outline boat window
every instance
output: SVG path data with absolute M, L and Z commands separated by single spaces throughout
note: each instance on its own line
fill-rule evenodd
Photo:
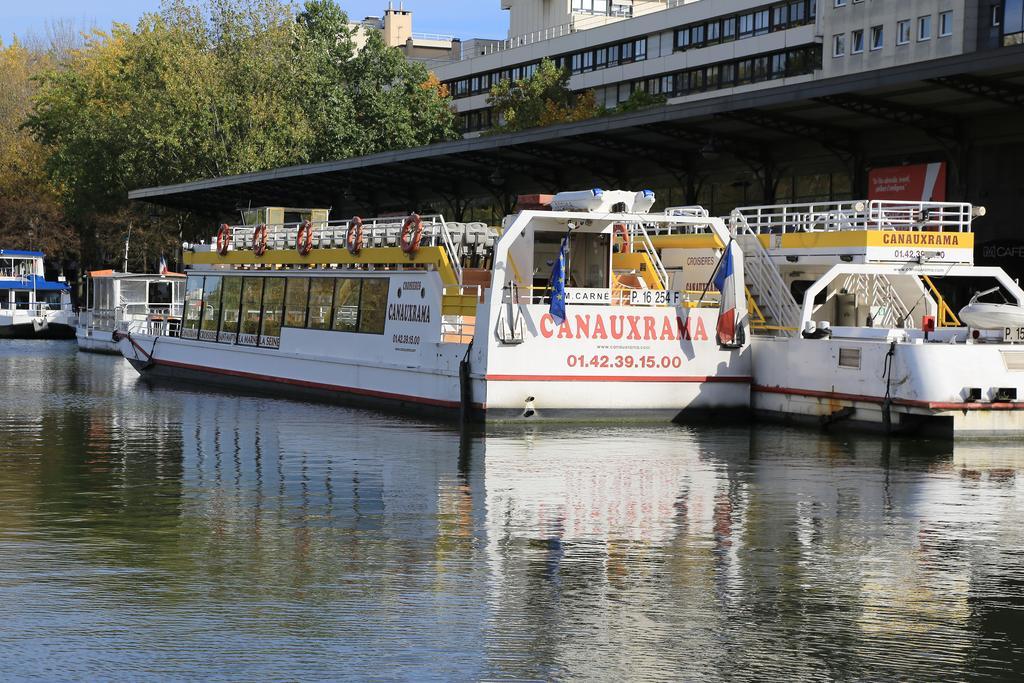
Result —
M 280 344 L 280 334 L 282 323 L 286 278 L 276 277 L 270 277 L 265 280 L 263 296 L 263 310 L 259 344 L 265 347 L 278 348 Z
M 29 308 L 30 300 L 30 292 L 26 290 L 19 291 L 15 291 L 15 308 L 24 310 Z
M 309 295 L 309 278 L 287 278 L 287 288 L 286 292 L 284 326 L 289 327 L 302 328 L 306 327 L 306 318 Z
M 243 279 L 241 299 L 241 316 L 239 332 L 239 343 L 256 346 L 258 340 L 263 292 L 263 277 L 248 277 Z
M 189 276 L 186 288 L 185 306 L 183 314 L 183 329 L 182 336 L 194 339 L 198 336 L 196 332 L 199 328 L 201 313 L 202 313 L 203 285 L 204 278 L 200 276 Z
M 384 334 L 385 317 L 389 291 L 388 282 L 386 278 L 363 279 L 360 311 L 359 332 L 371 334 Z
M 802 305 L 804 300 L 804 296 L 808 289 L 816 283 L 812 280 L 794 280 L 790 286 L 790 290 L 793 297 L 797 303 Z M 815 296 L 814 305 L 821 305 L 825 303 L 827 299 L 827 292 L 824 289 Z
M 9 308 L 10 295 L 9 290 L 0 290 L 0 308 Z
M 336 287 L 334 303 L 334 311 L 333 330 L 337 331 L 354 332 L 358 331 L 359 316 L 360 280 L 356 278 L 341 278 L 336 281 Z
M 569 286 L 573 287 L 594 288 L 607 288 L 609 283 L 610 242 L 608 234 L 576 233 L 570 238 L 569 269 Z
M 42 291 L 37 293 L 37 302 L 45 304 L 51 308 L 59 308 L 61 303 L 61 291 Z
M 238 331 L 242 278 L 238 276 L 226 276 L 222 285 L 223 292 L 221 324 L 217 340 L 223 342 L 234 342 Z
M 149 304 L 164 307 L 170 306 L 173 302 L 173 287 L 174 283 L 168 281 L 164 282 L 153 282 L 149 283 L 148 300 Z
M 315 278 L 311 281 L 309 300 L 309 309 L 307 327 L 311 329 L 326 330 L 330 329 L 332 302 L 334 290 L 334 284 L 332 279 L 324 278 Z
M 221 298 L 221 276 L 207 276 L 205 280 L 203 291 L 201 328 L 200 338 L 209 341 L 216 341 L 219 321 Z

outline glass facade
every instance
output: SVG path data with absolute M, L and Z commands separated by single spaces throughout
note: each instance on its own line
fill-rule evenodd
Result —
M 236 276 L 189 275 L 186 287 L 187 292 L 181 336 L 185 338 L 278 349 L 282 327 L 288 327 L 383 335 L 385 325 L 389 286 L 388 278 Z

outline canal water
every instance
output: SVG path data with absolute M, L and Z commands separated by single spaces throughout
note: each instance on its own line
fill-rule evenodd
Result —
M 1024 452 L 1012 442 L 893 441 L 766 427 L 597 426 L 502 428 L 467 436 L 435 424 L 345 408 L 142 383 L 120 358 L 80 354 L 68 343 L 3 342 L 0 350 L 0 678 L 39 680 L 474 680 L 647 679 L 680 681 L 953 680 L 1019 680 L 1024 674 Z

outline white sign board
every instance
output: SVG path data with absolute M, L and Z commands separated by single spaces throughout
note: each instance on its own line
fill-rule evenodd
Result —
M 582 304 L 605 305 L 610 305 L 612 302 L 612 293 L 611 289 L 592 288 L 566 288 L 565 292 L 567 305 L 571 304 L 578 305 Z
M 636 306 L 678 306 L 682 299 L 681 293 L 677 291 L 657 290 L 632 290 L 630 294 L 630 304 Z

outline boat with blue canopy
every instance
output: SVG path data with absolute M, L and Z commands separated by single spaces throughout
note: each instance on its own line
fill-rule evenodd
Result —
M 75 318 L 70 295 L 70 287 L 62 277 L 55 281 L 46 280 L 44 270 L 44 253 L 33 251 L 0 249 L 0 338 L 31 339 L 73 339 L 75 335 Z

